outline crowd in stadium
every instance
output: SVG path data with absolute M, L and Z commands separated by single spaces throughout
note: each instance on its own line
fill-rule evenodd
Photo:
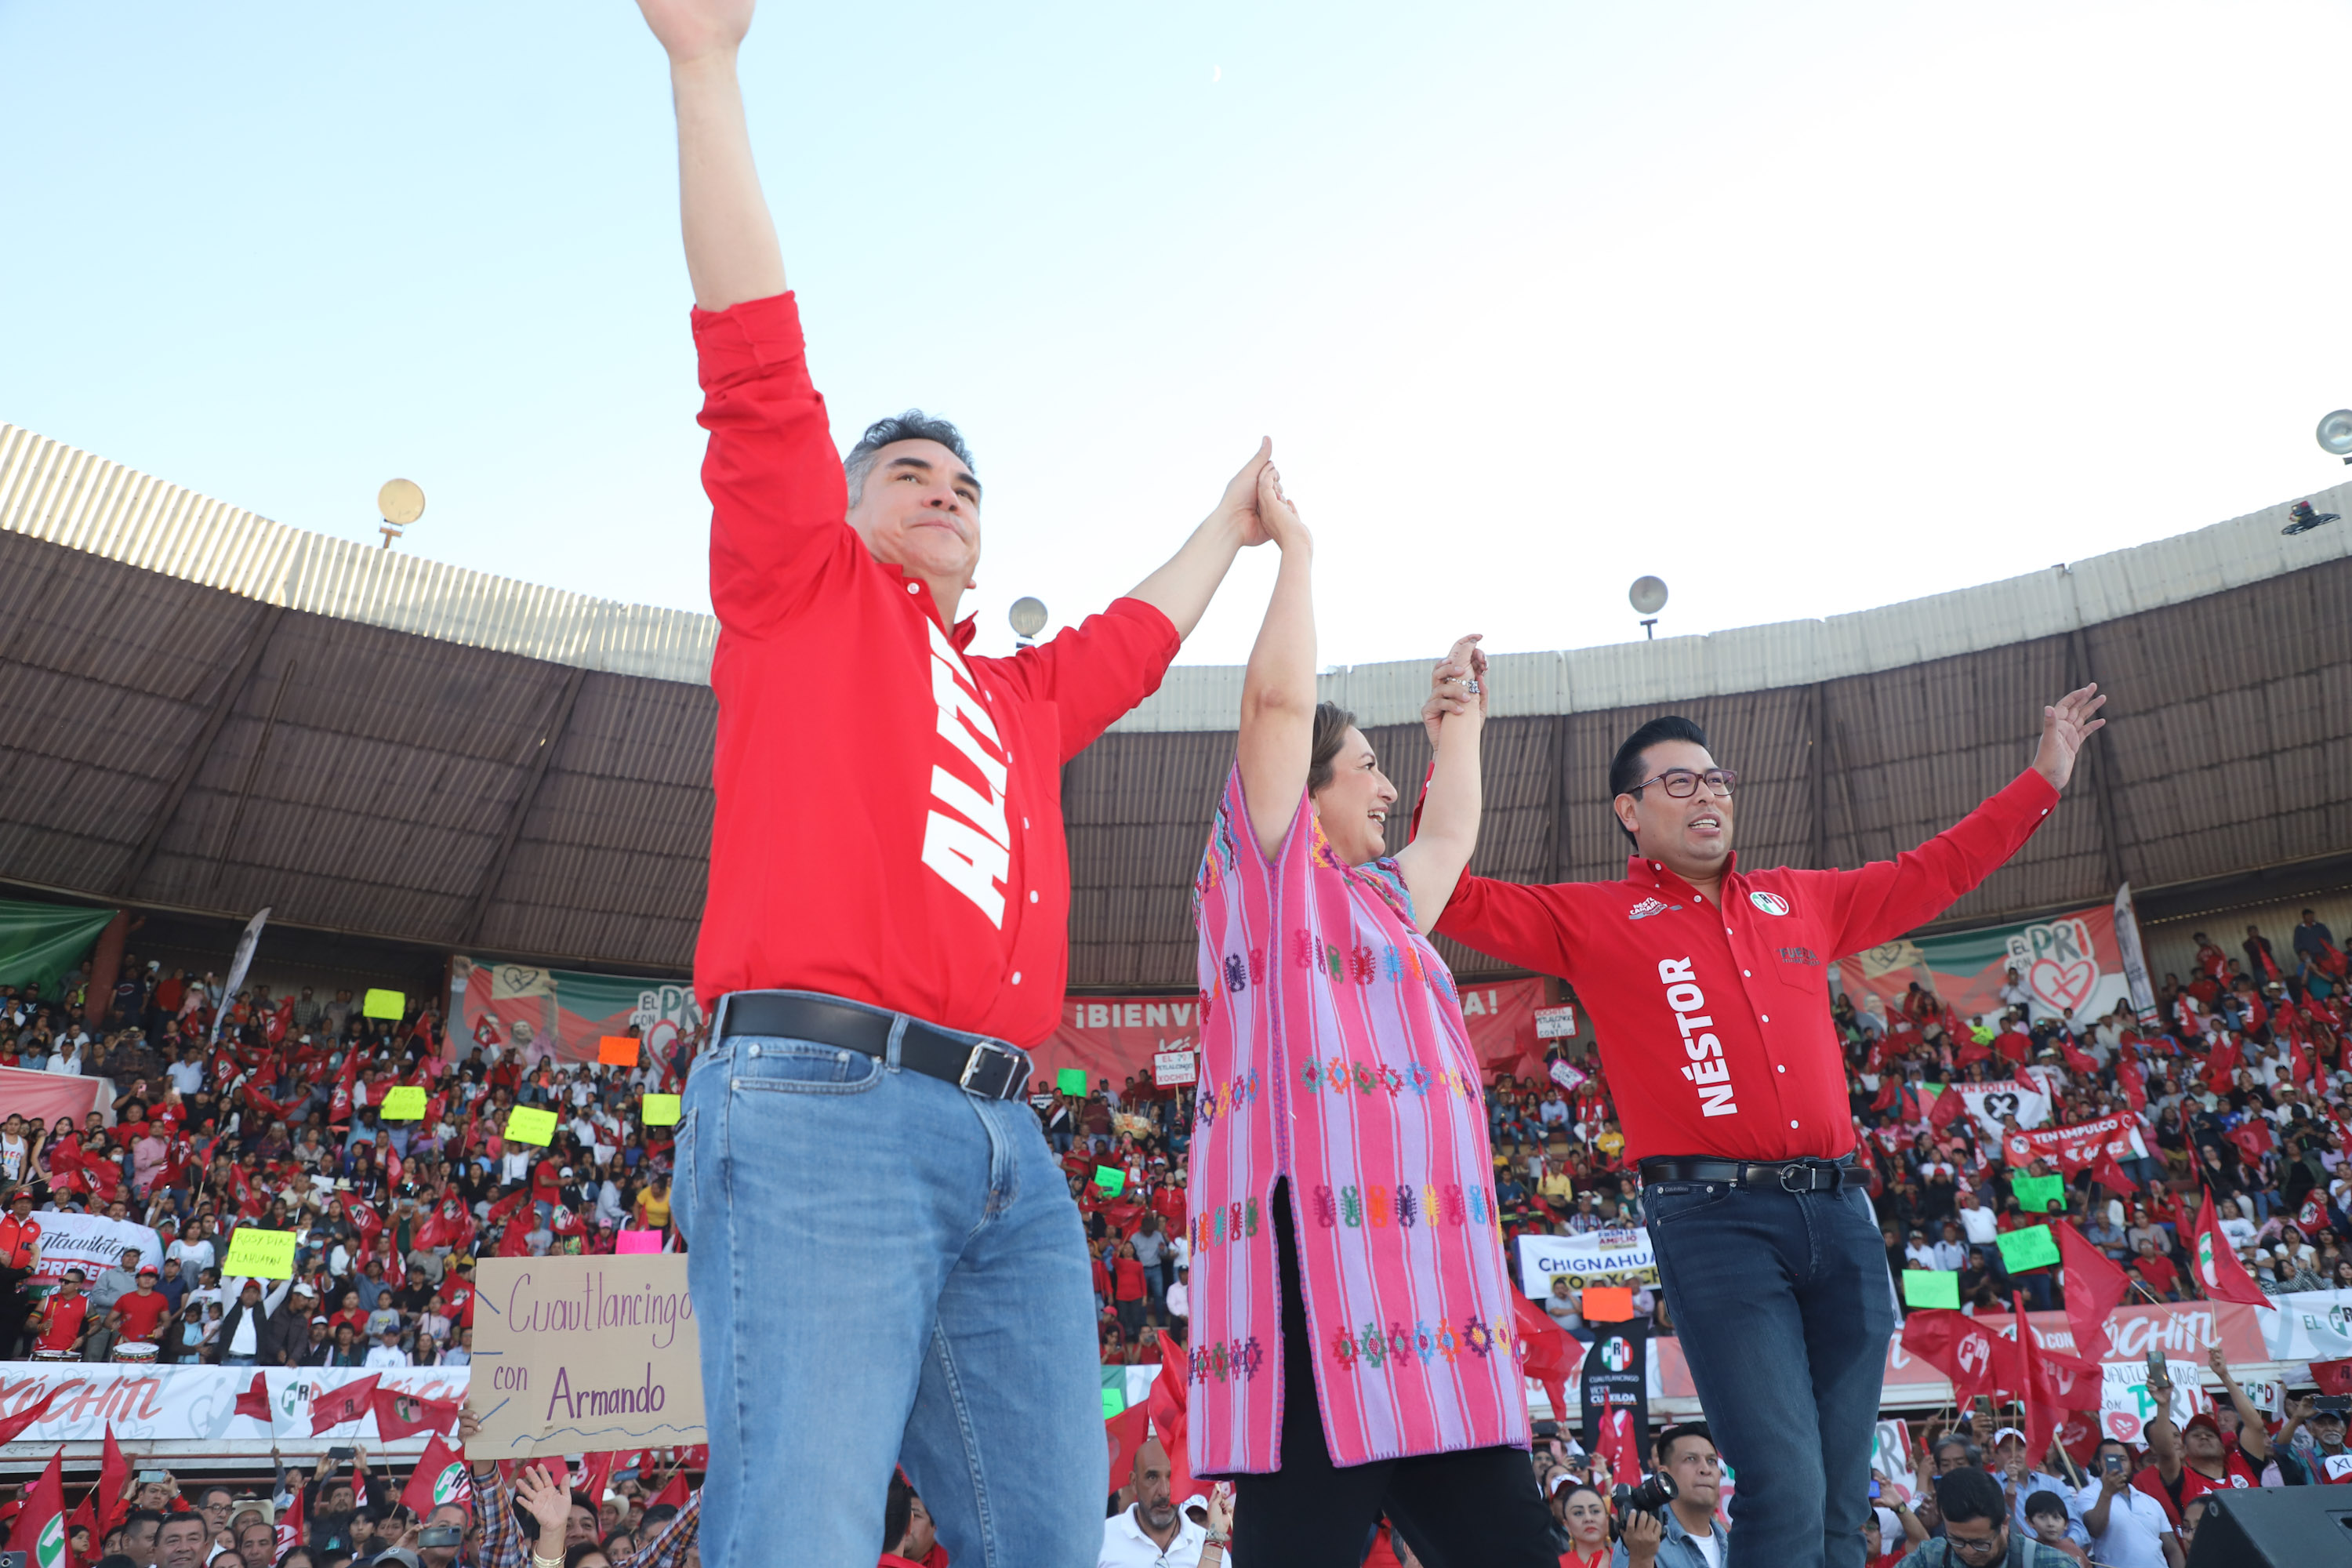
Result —
M 31 1300 L 19 1291 L 0 1323 L 10 1354 L 109 1360 L 121 1345 L 152 1344 L 159 1361 L 379 1368 L 467 1363 L 474 1256 L 610 1251 L 623 1228 L 668 1232 L 668 1146 L 637 1114 L 643 1094 L 676 1089 L 688 1053 L 628 1068 L 521 1061 L 488 1030 L 452 1061 L 431 1008 L 370 1019 L 344 990 L 327 1001 L 257 984 L 225 998 L 212 981 L 127 960 L 101 1024 L 89 1027 L 79 972 L 51 999 L 0 988 L 0 1065 L 107 1078 L 117 1090 L 113 1119 L 0 1127 L 12 1214 L 0 1221 L 0 1264 L 26 1268 L 43 1210 L 89 1208 L 152 1225 L 163 1249 Z M 2163 978 L 2153 1020 L 2123 1005 L 2088 1028 L 2071 1027 L 2011 981 L 2005 1010 L 1968 1020 L 1919 984 L 1895 1006 L 1840 997 L 1835 1011 L 1891 1269 L 1952 1272 L 1964 1310 L 1993 1315 L 2065 1304 L 2053 1269 L 2008 1270 L 1997 1237 L 2058 1216 L 2019 1199 L 2016 1176 L 2063 1175 L 2063 1217 L 2129 1274 L 2136 1300 L 2195 1300 L 2192 1225 L 2207 1194 L 2249 1275 L 2273 1294 L 2352 1285 L 2352 1163 L 2347 1163 L 2347 962 L 2329 928 L 2307 912 L 2282 952 L 2251 927 L 2236 957 L 2200 933 L 2192 974 Z M 2107 1441 L 2064 1460 L 1981 1413 L 1927 1426 L 1916 1498 L 1885 1494 L 1868 1542 L 1873 1563 L 2003 1530 L 2070 1561 L 2156 1565 L 2178 1559 L 2212 1484 L 2309 1484 L 2345 1454 L 2343 1415 L 2300 1400 L 2273 1418 L 2238 1397 L 2179 1432 L 2158 1423 L 2141 1450 Z M 1086 1218 L 1106 1363 L 1153 1364 L 1183 1353 L 1191 1241 L 1183 1169 L 1194 1095 L 1140 1076 L 1032 1101 Z M 233 1552 L 242 1568 L 380 1561 L 520 1565 L 533 1500 L 441 1521 L 468 1532 L 462 1545 L 419 1547 L 438 1514 L 418 1515 L 362 1457 L 354 1473 L 286 1474 L 274 1499 L 124 1481 L 93 1492 L 79 1558 L 173 1564 Z M 1642 1206 L 1597 1053 L 1553 1048 L 1576 1085 L 1498 1074 L 1486 1097 L 1505 1232 L 1572 1234 L 1640 1225 Z M 1536 1447 L 1564 1564 L 1703 1563 L 1723 1477 L 1703 1421 L 1657 1433 L 1644 1459 L 1681 1483 L 1675 1505 L 1648 1515 L 1612 1494 L 1625 1479 L 1563 1431 Z M 681 1482 L 662 1504 L 649 1459 L 596 1506 L 561 1488 L 549 1510 L 571 1567 L 692 1563 L 694 1517 Z M 1156 1440 L 1136 1453 L 1110 1505 L 1103 1562 L 1192 1562 L 1226 1500 L 1189 1481 Z M 1955 1086 L 2022 1079 L 2049 1089 L 2049 1127 L 2129 1116 L 2147 1152 L 2063 1171 L 2015 1165 Z M 231 1231 L 244 1224 L 298 1233 L 293 1279 L 223 1279 Z M 900 1481 L 885 1546 L 906 1562 L 940 1560 Z M 506 1113 L 518 1104 L 556 1110 L 560 1126 L 545 1149 L 507 1142 Z M 383 1120 L 384 1091 L 406 1084 L 427 1090 L 422 1119 Z M 1590 1342 L 1576 1292 L 1558 1288 L 1545 1308 L 1563 1331 Z M 1410 1540 L 1391 1525 L 1366 1544 L 1373 1562 L 1414 1562 Z M 1633 1305 L 1662 1332 L 1674 1328 L 1660 1294 L 1641 1287 Z M 300 1542 L 271 1529 L 299 1501 Z M 516 1486 L 485 1467 L 484 1489 Z

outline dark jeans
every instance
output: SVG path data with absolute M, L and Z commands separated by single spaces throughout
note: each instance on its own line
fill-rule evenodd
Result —
M 1278 1184 L 1273 1206 L 1282 1294 L 1284 1395 L 1279 1471 L 1235 1477 L 1234 1558 L 1243 1564 L 1280 1564 L 1284 1568 L 1360 1568 L 1371 1530 L 1383 1513 L 1398 1526 L 1421 1562 L 1432 1568 L 1555 1568 L 1559 1558 L 1549 1546 L 1550 1515 L 1536 1487 L 1528 1454 L 1514 1447 L 1495 1447 L 1336 1467 L 1328 1456 L 1312 1370 L 1287 1181 Z
M 1884 1242 L 1864 1191 L 1790 1194 L 1712 1184 L 1668 1183 L 1646 1186 L 1643 1199 L 1666 1300 L 1717 1449 L 1737 1478 L 1727 1568 L 1861 1568 L 1864 1559 L 1861 1530 L 1868 1511 L 1869 1471 L 1885 1352 L 1896 1321 Z

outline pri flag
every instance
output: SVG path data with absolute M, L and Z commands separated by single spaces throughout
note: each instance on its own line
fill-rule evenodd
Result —
M 1950 1309 L 1914 1310 L 1904 1319 L 1901 1329 L 1903 1348 L 1944 1373 L 1954 1384 L 1956 1401 L 1964 1404 L 1980 1395 L 2005 1401 L 2014 1393 L 2002 1381 L 2002 1369 L 1996 1366 L 1993 1336 L 1974 1319 Z
M 2191 1270 L 2207 1299 L 2268 1308 L 2275 1305 L 2260 1290 L 2226 1237 L 2219 1232 L 2214 1199 L 2210 1189 L 2206 1189 L 2196 1218 L 2191 1245 Z
M 412 1436 L 419 1432 L 445 1433 L 457 1419 L 463 1402 L 459 1400 L 430 1400 L 406 1392 L 378 1387 L 371 1400 L 382 1439 L 389 1441 Z
M 70 1554 L 67 1536 L 67 1511 L 63 1502 L 62 1470 L 62 1446 L 31 1488 L 16 1515 L 8 1543 L 9 1550 L 24 1552 L 29 1568 L 66 1568 Z
M 2077 1352 L 2094 1360 L 2104 1355 L 2108 1344 L 2105 1322 L 2129 1292 L 2129 1279 L 2123 1269 L 2083 1237 L 2069 1221 L 2060 1218 L 2051 1224 L 2059 1242 L 2063 1273 L 2065 1309 Z
M 275 1549 L 280 1562 L 297 1546 L 302 1544 L 305 1532 L 305 1510 L 302 1489 L 297 1486 L 292 1502 L 274 1521 Z
M 446 1444 L 437 1433 L 429 1438 L 419 1462 L 399 1500 L 420 1519 L 429 1518 L 434 1509 L 452 1502 L 472 1508 L 473 1489 L 469 1469 L 460 1452 Z
M 1601 1451 L 1607 1418 L 1626 1414 L 1637 1436 L 1633 1439 L 1637 1454 L 1649 1426 L 1647 1404 L 1647 1329 L 1643 1323 L 1622 1323 L 1593 1328 L 1594 1341 L 1583 1352 L 1580 1394 L 1583 1410 L 1582 1443 L 1588 1450 Z
M 311 1425 L 310 1435 L 315 1436 L 340 1426 L 357 1421 L 370 1412 L 381 1378 L 380 1374 L 331 1389 L 314 1386 L 310 1405 Z
M 247 1389 L 237 1395 L 233 1414 L 250 1417 L 266 1425 L 272 1423 L 272 1410 L 265 1375 L 261 1371 L 257 1370 Z

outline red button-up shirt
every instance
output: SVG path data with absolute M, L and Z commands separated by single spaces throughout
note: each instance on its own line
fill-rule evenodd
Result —
M 1887 942 L 1933 918 L 2011 857 L 2050 813 L 2058 793 L 2030 769 L 1952 828 L 1895 859 L 1853 870 L 1727 869 L 1719 909 L 1656 861 L 1632 857 L 1623 881 L 1524 886 L 1473 877 L 1463 879 L 1436 929 L 1494 957 L 1570 981 L 1593 1019 L 1630 1157 L 1703 1155 L 1757 1161 L 1841 1156 L 1854 1147 L 1843 1051 L 1831 1018 L 1826 964 Z
M 712 503 L 711 594 L 721 626 L 710 677 L 719 707 L 713 770 L 716 803 L 707 895 L 696 960 L 696 991 L 707 1009 L 728 991 L 785 987 L 835 994 L 1026 1046 L 1045 1039 L 1058 1024 L 1067 957 L 1068 873 L 1058 769 L 1157 686 L 1181 638 L 1155 607 L 1129 598 L 1044 644 L 1000 659 L 967 657 L 973 622 L 947 628 L 926 584 L 877 561 L 846 521 L 846 485 L 822 399 L 809 380 L 794 298 L 787 294 L 693 316 L 709 444 L 701 475 Z

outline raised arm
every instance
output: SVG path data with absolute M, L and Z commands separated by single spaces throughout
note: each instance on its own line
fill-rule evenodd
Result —
M 1281 549 L 1281 563 L 1265 616 L 1246 666 L 1238 742 L 1238 766 L 1255 835 L 1263 854 L 1275 855 L 1298 813 L 1309 770 L 1316 704 L 1316 644 L 1311 585 L 1312 540 L 1280 489 L 1279 475 L 1269 461 L 1260 465 L 1255 484 L 1260 524 Z
M 738 50 L 753 17 L 753 0 L 638 0 L 646 19 L 669 57 L 679 143 L 682 228 L 696 303 L 709 311 L 782 293 L 786 286 L 780 247 L 755 169 L 736 68 Z
M 1263 438 L 1260 448 L 1229 482 L 1218 504 L 1171 558 L 1138 584 L 1128 596 L 1153 605 L 1173 623 L 1180 638 L 1189 637 L 1241 549 L 1265 542 L 1270 536 L 1259 519 L 1257 498 L 1259 476 L 1270 462 L 1271 438 Z
M 2230 1369 L 2222 1347 L 2217 1343 L 2210 1351 L 2209 1361 L 2211 1369 L 2221 1381 L 2240 1420 L 2239 1444 L 2251 1464 L 2259 1467 L 2270 1457 L 2271 1446 L 2264 1415 L 2252 1402 Z
M 1434 762 L 1412 841 L 1396 858 L 1412 898 L 1418 929 L 1425 935 L 1443 913 L 1476 844 L 1482 801 L 1480 743 L 1486 708 L 1486 658 L 1477 647 L 1481 633 L 1460 637 L 1434 673 L 1433 694 L 1423 718 L 1434 730 Z

